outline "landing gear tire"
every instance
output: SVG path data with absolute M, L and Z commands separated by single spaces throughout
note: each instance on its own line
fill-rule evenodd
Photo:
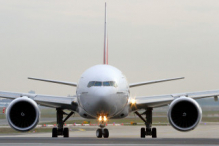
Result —
M 97 129 L 96 134 L 97 138 L 102 138 L 103 133 L 102 135 L 102 129 Z
M 146 133 L 145 132 L 145 128 L 141 128 L 141 132 L 140 135 L 141 133 L 141 138 L 145 138 Z
M 68 138 L 69 136 L 69 129 L 68 128 L 64 128 L 63 133 L 63 137 Z
M 105 128 L 103 131 L 104 132 L 103 135 L 104 138 L 108 138 L 109 137 L 109 133 L 108 129 Z
M 157 138 L 157 132 L 156 128 L 152 128 L 152 138 Z
M 53 128 L 52 131 L 52 137 L 57 137 L 58 135 L 58 129 L 57 128 Z

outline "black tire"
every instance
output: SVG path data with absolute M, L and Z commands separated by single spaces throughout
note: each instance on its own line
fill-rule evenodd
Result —
M 58 131 L 56 127 L 52 129 L 52 137 L 57 137 L 58 135 Z
M 102 129 L 97 129 L 96 134 L 97 138 L 102 138 Z
M 141 132 L 140 135 L 141 133 L 141 138 L 145 138 L 146 133 L 145 132 L 145 128 L 141 128 Z
M 157 138 L 157 132 L 156 128 L 152 128 L 152 138 Z
M 63 133 L 63 137 L 68 138 L 69 136 L 69 129 L 68 128 L 64 128 Z
M 104 132 L 103 134 L 104 138 L 108 138 L 109 137 L 109 133 L 108 128 L 107 130 L 105 127 Z

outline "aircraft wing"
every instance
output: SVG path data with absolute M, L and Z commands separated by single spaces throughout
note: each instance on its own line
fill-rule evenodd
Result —
M 184 79 L 184 77 L 181 77 L 177 78 L 172 78 L 168 79 L 156 80 L 143 82 L 133 83 L 129 84 L 129 86 L 130 88 L 139 86 L 151 84 L 163 82 L 171 81 L 175 80 Z
M 47 82 L 59 84 L 65 85 L 74 86 L 76 87 L 77 85 L 77 83 L 71 82 L 62 81 L 52 80 L 44 79 L 36 78 L 28 77 L 28 79 L 34 80 Z
M 76 111 L 77 107 L 78 107 L 77 98 L 76 96 L 70 97 L 53 96 L 47 95 L 42 95 L 26 93 L 22 93 L 8 92 L 0 91 L 0 98 L 14 99 L 17 98 L 25 96 L 34 100 L 37 104 L 49 107 L 56 108 L 68 109 L 71 110 Z
M 211 91 L 205 91 L 197 92 L 185 93 L 171 94 L 167 95 L 151 96 L 139 97 L 135 97 L 135 104 L 130 106 L 132 107 L 132 111 L 140 109 L 144 109 L 149 107 L 154 108 L 158 107 L 165 106 L 171 103 L 174 99 L 182 97 L 186 97 L 196 99 L 212 97 L 216 97 L 219 96 L 219 90 L 213 90 Z M 131 105 L 131 102 L 130 103 Z

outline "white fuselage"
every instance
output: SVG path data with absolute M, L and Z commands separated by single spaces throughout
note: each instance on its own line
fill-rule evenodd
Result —
M 114 67 L 109 65 L 96 65 L 86 70 L 82 75 L 79 81 L 76 94 L 77 94 L 79 106 L 79 111 L 78 111 L 81 116 L 87 118 L 96 118 L 101 115 L 105 115 L 109 118 L 123 118 L 128 115 L 129 110 L 128 106 L 129 92 L 129 86 L 125 76 L 123 75 L 121 71 Z

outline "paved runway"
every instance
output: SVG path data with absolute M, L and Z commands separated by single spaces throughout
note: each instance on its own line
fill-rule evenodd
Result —
M 181 139 L 175 138 L 177 139 L 170 138 L 166 138 L 162 139 L 162 138 L 155 139 L 151 139 L 131 138 L 110 138 L 106 139 L 88 138 L 89 137 L 84 138 L 80 137 L 68 138 L 53 138 L 35 137 L 23 138 L 19 137 L 13 138 L 15 137 L 9 137 L 5 138 L 0 138 L 0 144 L 7 144 L 5 143 L 12 144 L 25 144 L 23 143 L 29 144 L 27 143 L 37 144 L 41 143 L 42 144 L 59 144 L 64 145 L 69 144 L 80 145 L 95 145 L 99 144 L 116 145 L 138 145 L 153 144 L 159 145 L 163 144 L 170 145 L 177 145 L 181 144 L 186 145 L 218 145 L 219 143 L 219 139 Z
M 165 146 L 169 145 L 173 146 L 204 145 L 219 145 L 219 125 L 199 125 L 196 129 L 190 132 L 180 132 L 175 130 L 169 126 L 157 126 L 158 134 L 158 139 L 152 139 L 151 137 L 147 137 L 144 139 L 139 138 L 140 134 L 140 126 L 108 126 L 109 132 L 110 130 L 110 135 L 108 139 L 103 138 L 99 139 L 95 137 L 95 132 L 97 128 L 96 126 L 83 126 L 71 127 L 70 138 L 65 138 L 61 137 L 55 138 L 51 138 L 51 133 L 24 133 L 16 135 L 0 135 L 0 145 L 8 146 L 15 145 L 20 146 L 20 145 L 24 146 L 29 145 L 34 146 L 38 145 L 42 146 L 47 145 L 45 146 L 54 145 L 52 146 L 60 145 L 67 146 L 72 144 L 77 146 L 88 145 L 92 146 L 95 145 L 104 145 L 108 146 L 115 145 L 131 145 L 135 146 L 139 145 L 156 146 Z

